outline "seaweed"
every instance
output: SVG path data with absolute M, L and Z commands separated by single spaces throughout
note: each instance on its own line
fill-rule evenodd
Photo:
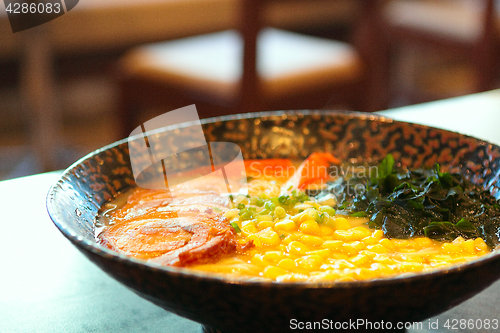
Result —
M 336 193 L 339 203 L 339 209 L 352 216 L 369 216 L 369 227 L 383 230 L 386 237 L 403 239 L 420 236 L 425 236 L 437 240 L 450 241 L 460 236 L 466 239 L 481 237 L 492 248 L 500 243 L 500 202 L 487 191 L 480 186 L 472 183 L 461 174 L 457 173 L 442 172 L 439 163 L 432 169 L 398 170 L 394 167 L 396 164 L 392 155 L 387 155 L 368 177 L 340 178 L 327 186 L 330 191 L 334 188 L 342 188 L 342 193 Z M 362 186 L 365 191 L 358 191 Z

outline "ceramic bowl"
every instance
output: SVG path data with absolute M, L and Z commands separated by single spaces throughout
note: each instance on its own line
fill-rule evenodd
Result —
M 50 190 L 47 200 L 48 211 L 57 228 L 82 252 L 104 271 L 142 297 L 167 310 L 223 332 L 278 332 L 290 330 L 293 320 L 304 322 L 331 320 L 338 323 L 347 323 L 361 319 L 374 322 L 411 322 L 424 320 L 451 308 L 487 287 L 500 277 L 500 255 L 497 251 L 465 264 L 422 274 L 361 282 L 279 283 L 225 278 L 193 271 L 185 268 L 162 267 L 116 253 L 97 244 L 94 237 L 94 219 L 100 207 L 106 202 L 135 185 L 131 168 L 127 140 L 123 140 L 89 154 L 68 168 Z M 392 153 L 397 160 L 409 167 L 433 166 L 436 162 L 446 167 L 463 173 L 473 181 L 489 189 L 498 199 L 500 184 L 500 148 L 487 142 L 448 131 L 396 121 L 370 114 L 328 111 L 293 111 L 287 112 L 259 113 L 215 118 L 201 121 L 208 142 L 223 141 L 236 143 L 241 148 L 244 158 L 305 158 L 314 151 L 329 151 L 344 161 L 374 161 L 382 159 L 387 153 Z

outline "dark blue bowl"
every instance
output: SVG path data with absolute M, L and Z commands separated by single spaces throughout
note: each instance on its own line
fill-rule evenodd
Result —
M 97 244 L 94 239 L 94 219 L 100 207 L 106 202 L 135 185 L 130 163 L 128 144 L 125 139 L 94 152 L 78 161 L 64 172 L 48 193 L 47 206 L 51 218 L 59 230 L 96 265 L 139 295 L 169 311 L 223 331 L 274 332 L 289 330 L 292 318 L 302 322 L 327 319 L 342 323 L 362 318 L 374 322 L 415 322 L 434 316 L 464 301 L 487 287 L 500 277 L 500 255 L 497 251 L 470 262 L 433 272 L 371 281 L 352 282 L 296 283 L 278 283 L 225 278 L 177 267 L 162 267 L 116 253 Z M 266 158 L 281 157 L 304 158 L 314 151 L 329 151 L 342 160 L 365 161 L 379 160 L 389 153 L 408 167 L 432 166 L 437 162 L 450 169 L 464 173 L 474 182 L 482 185 L 498 197 L 500 185 L 500 147 L 474 138 L 443 130 L 395 121 L 374 115 L 344 112 L 297 111 L 250 114 L 209 119 L 202 123 L 208 141 L 227 141 L 239 144 L 245 158 Z

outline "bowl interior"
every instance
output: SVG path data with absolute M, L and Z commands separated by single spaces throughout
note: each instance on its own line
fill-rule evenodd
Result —
M 500 198 L 500 148 L 487 142 L 444 130 L 400 122 L 369 114 L 329 111 L 292 111 L 282 112 L 249 114 L 209 119 L 201 122 L 207 142 L 231 142 L 239 146 L 245 159 L 282 158 L 292 158 L 303 159 L 313 152 L 330 152 L 342 161 L 365 162 L 379 161 L 389 153 L 393 154 L 395 160 L 407 167 L 431 167 L 436 163 L 449 170 L 463 173 L 472 181 L 490 191 L 496 198 Z M 216 313 L 207 308 L 191 308 L 188 303 L 184 304 L 177 294 L 165 291 L 167 280 L 170 288 L 178 288 L 179 293 L 184 289 L 175 283 L 198 288 L 207 281 L 198 274 L 193 274 L 177 268 L 155 268 L 143 262 L 115 253 L 96 244 L 94 236 L 94 219 L 103 204 L 135 185 L 128 148 L 144 138 L 139 135 L 130 141 L 122 140 L 88 155 L 69 167 L 49 192 L 47 202 L 49 214 L 62 233 L 92 260 L 113 276 L 141 295 L 168 309 L 190 318 L 219 327 L 235 328 L 242 323 L 226 324 L 227 319 L 217 321 Z M 213 289 L 219 286 L 227 293 L 229 288 L 242 288 L 262 298 L 271 297 L 276 289 L 295 297 L 310 297 L 296 292 L 298 288 L 263 284 L 252 288 L 241 283 L 228 284 L 216 279 L 203 288 Z M 452 298 L 452 289 L 448 298 L 443 293 L 442 302 L 447 302 L 411 318 L 424 318 L 450 307 L 453 303 L 464 299 L 494 281 L 496 270 L 477 288 L 470 288 Z M 173 130 L 184 129 L 177 134 L 184 136 L 187 143 L 195 128 L 188 124 L 181 124 L 176 127 L 156 131 L 150 136 L 158 138 Z M 353 297 L 356 286 L 370 287 L 377 284 L 386 291 L 391 282 L 384 282 L 353 284 L 349 291 Z M 356 309 L 365 308 L 367 299 L 358 295 L 360 303 L 351 305 Z M 180 158 L 175 162 L 182 166 L 189 165 L 190 161 Z M 143 155 L 144 163 L 148 163 L 149 156 L 147 150 Z M 370 309 L 375 316 L 381 313 L 382 309 Z M 243 292 L 238 289 L 233 292 L 241 297 Z M 299 306 L 291 297 L 287 302 Z M 381 296 L 381 289 L 371 296 Z M 338 288 L 330 284 L 324 288 Z M 427 284 L 434 279 L 426 277 Z M 206 313 L 206 317 L 200 316 L 202 310 Z M 269 305 L 277 301 L 269 299 Z M 391 308 L 401 306 L 392 303 Z M 264 288 L 270 296 L 263 294 Z

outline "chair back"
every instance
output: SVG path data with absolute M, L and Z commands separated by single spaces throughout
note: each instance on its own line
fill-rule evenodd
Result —
M 249 111 L 257 111 L 259 108 L 259 98 L 260 94 L 259 80 L 257 68 L 257 42 L 258 36 L 263 24 L 262 19 L 262 15 L 264 2 L 270 0 L 241 0 L 240 13 L 241 20 L 238 28 L 241 34 L 243 41 L 243 68 L 239 106 L 244 107 Z
M 243 50 L 243 68 L 242 79 L 240 88 L 241 94 L 238 102 L 239 108 L 248 111 L 256 111 L 262 109 L 259 105 L 260 101 L 261 91 L 257 66 L 258 59 L 257 58 L 257 42 L 260 30 L 268 25 L 264 18 L 267 5 L 272 2 L 276 2 L 289 3 L 295 1 L 305 1 L 303 0 L 240 0 L 240 10 L 239 15 L 240 21 L 237 27 L 242 37 L 244 45 Z M 378 46 L 381 34 L 377 33 L 379 14 L 379 10 L 380 4 L 378 0 L 362 0 L 356 1 L 356 5 L 361 4 L 360 11 L 356 27 L 353 28 L 353 42 L 359 41 L 363 44 L 354 46 L 360 51 L 362 58 L 370 58 L 375 50 L 379 54 Z M 361 38 L 357 38 L 358 33 L 365 36 Z M 317 0 L 306 0 L 311 2 Z M 380 77 L 378 73 L 374 76 Z

